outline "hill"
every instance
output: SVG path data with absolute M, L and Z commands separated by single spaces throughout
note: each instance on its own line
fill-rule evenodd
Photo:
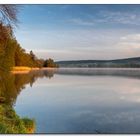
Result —
M 58 64 L 60 68 L 61 67 L 133 67 L 137 68 L 140 67 L 140 57 L 136 57 L 132 58 L 119 59 L 111 60 L 78 60 L 62 61 L 56 61 L 56 64 Z

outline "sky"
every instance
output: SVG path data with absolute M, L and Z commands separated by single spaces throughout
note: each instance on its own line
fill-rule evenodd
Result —
M 17 39 L 21 46 L 28 51 L 32 50 L 39 58 L 43 58 L 45 59 L 52 58 L 56 61 L 65 60 L 84 60 L 91 59 L 106 60 L 123 58 L 134 57 L 140 57 L 140 5 L 89 5 L 24 5 L 20 6 L 18 15 L 19 21 L 19 27 L 15 30 L 15 34 Z

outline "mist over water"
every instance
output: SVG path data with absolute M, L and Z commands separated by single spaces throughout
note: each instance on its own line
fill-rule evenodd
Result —
M 14 97 L 14 102 L 13 105 L 15 109 L 17 114 L 22 117 L 26 117 L 33 118 L 36 123 L 36 133 L 140 133 L 140 109 L 140 69 L 108 69 L 110 68 L 101 69 L 89 68 L 91 69 L 83 68 L 75 68 L 71 69 L 67 68 L 63 69 L 59 69 L 34 71 L 27 74 L 19 74 L 11 75 L 15 79 L 14 84 L 15 82 L 16 89 L 20 89 Z

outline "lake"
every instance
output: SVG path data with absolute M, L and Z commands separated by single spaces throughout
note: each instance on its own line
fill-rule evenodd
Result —
M 20 117 L 24 117 L 33 118 L 36 123 L 36 133 L 51 133 L 76 134 L 74 133 L 83 134 L 97 134 L 101 133 L 105 134 L 128 133 L 140 133 L 140 69 L 120 69 L 100 68 L 102 69 L 94 68 L 61 68 L 59 69 L 34 71 L 27 74 L 13 74 L 14 78 L 14 83 L 16 87 L 9 91 L 8 98 L 11 104 L 11 101 L 16 112 Z

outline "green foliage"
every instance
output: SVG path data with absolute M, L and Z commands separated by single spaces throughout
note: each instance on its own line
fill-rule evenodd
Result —
M 15 58 L 14 56 L 15 60 L 15 66 L 21 66 L 36 67 L 42 67 L 43 65 L 44 60 L 38 59 L 33 52 L 34 51 L 30 51 L 30 53 L 27 53 L 23 48 L 22 49 L 18 43 L 15 50 Z
M 5 134 L 14 134 L 33 133 L 35 129 L 35 124 L 34 120 L 27 119 L 27 118 L 22 120 L 16 113 L 12 107 L 15 102 L 16 99 L 21 90 L 22 89 L 23 89 L 25 84 L 29 83 L 34 84 L 31 82 L 34 82 L 34 75 L 27 75 L 23 76 L 19 75 L 14 75 L 9 72 L 0 71 L 0 98 L 2 102 L 0 102 L 0 133 Z
M 44 60 L 42 59 L 38 59 L 35 55 L 32 50 L 28 53 L 24 50 L 16 40 L 13 35 L 12 30 L 10 27 L 11 26 L 4 26 L 1 22 L 0 25 L 0 70 L 6 71 L 10 71 L 11 70 L 13 66 L 21 66 L 36 67 L 40 67 L 40 68 L 44 66 L 47 67 L 57 67 L 57 66 L 52 59 L 49 59 L 44 62 Z
M 7 71 L 11 70 L 11 69 L 15 64 L 14 56 L 15 54 L 15 49 L 16 41 L 14 40 L 9 40 L 6 42 L 6 46 L 4 54 L 5 57 L 3 57 L 2 62 L 0 63 L 2 63 L 1 67 L 5 70 Z
M 42 67 L 43 63 L 43 61 L 42 61 L 37 58 L 33 52 L 34 51 L 30 51 L 30 53 L 27 53 L 23 48 L 22 49 L 18 43 L 17 43 L 15 51 L 15 57 L 14 55 L 15 62 L 15 66 L 21 66 L 36 67 Z
M 12 66 L 14 66 L 14 62 L 15 64 L 14 60 L 15 50 L 15 46 L 17 42 L 16 41 L 12 35 L 12 32 L 10 27 L 2 25 L 2 22 L 0 25 L 0 34 L 1 32 L 0 37 L 0 70 L 9 71 Z
M 2 102 L 0 102 L 0 133 L 7 134 L 11 133 L 14 134 L 33 133 L 35 129 L 35 122 L 33 119 L 23 118 L 23 119 L 19 117 L 16 113 L 13 108 L 13 106 L 15 103 L 17 97 L 20 93 L 21 90 L 24 89 L 24 88 L 26 84 L 30 84 L 31 87 L 33 84 L 37 79 L 39 77 L 41 78 L 45 76 L 51 78 L 53 75 L 53 71 L 45 71 L 41 70 L 43 71 L 32 71 L 27 74 L 21 74 L 23 75 L 17 74 L 13 74 L 6 72 L 0 71 L 0 100 L 1 98 Z
M 0 97 L 6 98 L 5 99 L 5 103 L 9 103 L 10 104 L 14 102 L 15 99 L 16 101 L 17 93 L 18 92 L 16 87 L 15 84 L 15 76 L 10 73 L 11 72 L 6 72 L 0 71 Z
M 46 67 L 58 67 L 58 66 L 54 61 L 54 60 L 50 58 L 46 60 L 45 61 L 43 66 Z
M 28 130 L 28 128 L 26 128 L 26 124 L 25 123 L 16 113 L 13 109 L 12 106 L 3 104 L 4 105 L 0 105 L 0 133 L 3 134 L 22 134 L 29 133 Z M 30 123 L 30 128 L 34 128 L 35 124 L 36 123 L 32 120 L 28 119 L 28 122 L 30 122 L 29 125 Z
M 4 126 L 4 124 L 0 122 L 0 134 L 7 134 L 7 128 L 5 124 Z
M 13 25 L 15 26 L 17 23 L 17 13 L 18 9 L 17 5 L 0 5 L 0 14 L 1 12 L 0 19 L 1 17 L 0 26 L 0 70 L 6 71 L 10 71 L 11 70 L 13 66 L 19 66 L 38 67 L 42 68 L 44 64 L 45 67 L 57 67 L 57 66 L 52 59 L 46 60 L 45 63 L 43 59 L 38 59 L 35 55 L 32 50 L 28 53 L 22 48 L 16 40 L 13 34 Z
M 33 133 L 35 129 L 35 121 L 28 118 L 23 118 L 22 120 L 24 124 L 25 128 L 26 126 L 26 131 L 29 133 Z
M 27 127 L 25 128 L 29 128 L 33 126 L 34 124 L 34 120 L 32 120 L 28 118 L 23 118 L 22 120 Z

